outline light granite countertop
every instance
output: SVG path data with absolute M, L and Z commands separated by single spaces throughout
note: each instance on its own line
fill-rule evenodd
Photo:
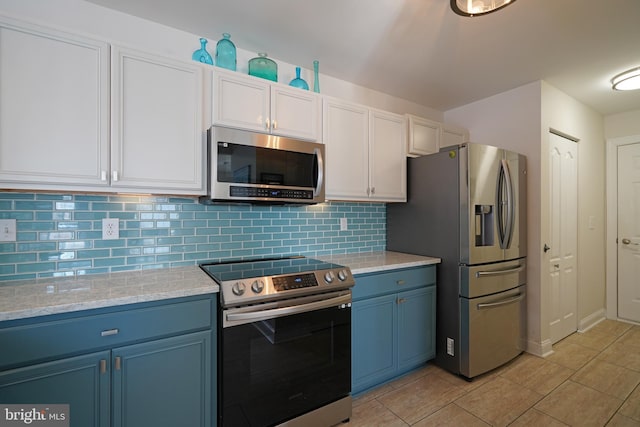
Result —
M 378 272 L 389 270 L 422 266 L 436 264 L 441 262 L 440 258 L 421 256 L 403 253 L 388 251 L 346 254 L 316 257 L 319 259 L 349 267 L 354 275 Z
M 196 265 L 166 269 L 155 269 L 81 276 L 0 282 L 0 321 L 12 320 L 91 309 L 205 294 L 215 293 L 219 291 L 219 286 Z M 354 275 L 435 264 L 441 262 L 440 258 L 429 257 L 386 251 L 348 254 L 314 257 L 325 261 L 348 266 Z
M 12 320 L 91 309 L 205 294 L 215 293 L 219 291 L 218 285 L 196 265 L 192 266 L 163 269 L 157 269 L 57 278 L 0 282 L 0 321 Z

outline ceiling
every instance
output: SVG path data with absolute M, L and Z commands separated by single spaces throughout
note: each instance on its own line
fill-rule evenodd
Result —
M 311 64 L 314 59 L 319 59 L 321 73 L 442 111 L 446 111 L 537 80 L 543 80 L 605 115 L 640 109 L 640 92 L 612 92 L 609 81 L 615 74 L 640 65 L 640 0 L 518 0 L 499 12 L 472 18 L 459 17 L 450 10 L 449 0 L 106 0 L 89 0 L 94 3 L 186 31 L 213 41 L 220 39 L 222 32 L 229 32 L 236 46 L 247 51 L 268 53 L 270 57 L 293 64 Z

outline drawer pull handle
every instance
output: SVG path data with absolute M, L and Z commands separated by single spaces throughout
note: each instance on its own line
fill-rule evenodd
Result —
M 403 285 L 405 284 L 405 280 L 400 279 L 395 282 L 399 285 Z
M 106 372 L 106 361 L 105 359 L 101 359 L 100 362 L 100 372 L 101 374 L 105 374 Z
M 101 332 L 101 336 L 104 337 L 109 336 L 116 335 L 119 333 L 119 329 L 115 328 L 114 329 L 106 330 L 105 330 Z
M 114 366 L 115 364 L 115 370 L 119 371 L 120 369 L 121 371 L 121 358 L 120 356 L 116 356 Z

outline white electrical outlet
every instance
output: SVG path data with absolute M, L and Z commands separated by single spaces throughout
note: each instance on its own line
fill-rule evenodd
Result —
M 454 340 L 450 338 L 447 338 L 447 354 L 451 356 L 454 356 Z
M 102 239 L 106 240 L 117 239 L 119 238 L 119 218 L 102 218 Z
M 347 218 L 345 217 L 341 218 L 340 219 L 340 231 L 344 231 L 348 230 L 348 225 Z
M 0 222 L 0 241 L 9 242 L 16 242 L 16 219 L 2 219 Z

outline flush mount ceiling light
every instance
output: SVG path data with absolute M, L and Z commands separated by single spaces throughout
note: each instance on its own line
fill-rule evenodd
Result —
M 482 15 L 490 13 L 500 9 L 511 3 L 513 3 L 517 0 L 451 0 L 450 2 L 452 10 L 457 14 L 463 16 L 470 17 Z
M 612 85 L 612 89 L 621 91 L 634 90 L 640 89 L 640 67 L 639 67 L 626 71 L 613 77 L 611 81 Z

